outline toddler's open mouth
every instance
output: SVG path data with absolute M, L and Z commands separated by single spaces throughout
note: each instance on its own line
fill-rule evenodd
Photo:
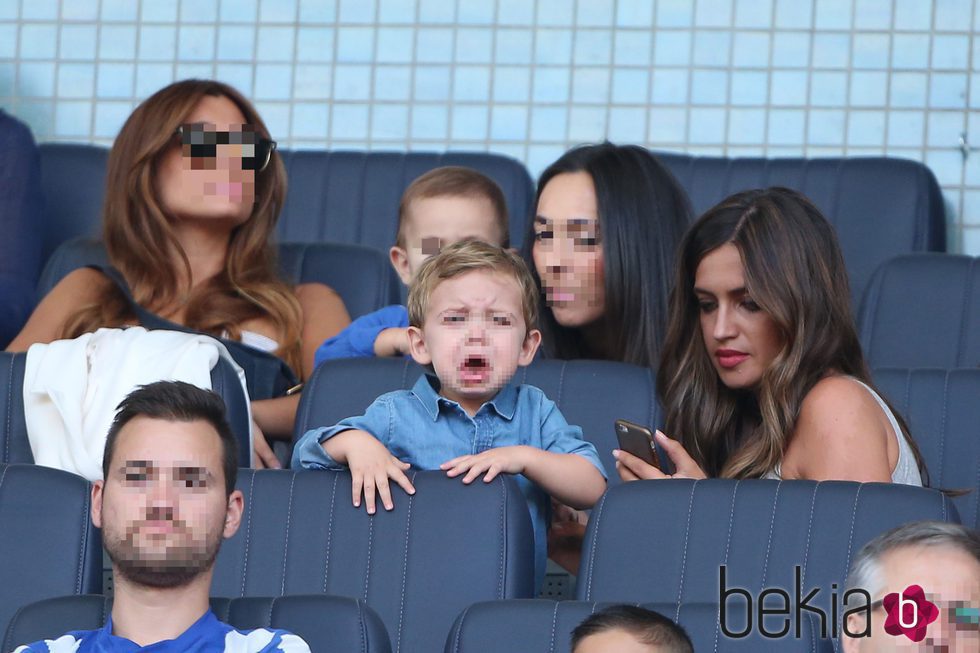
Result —
M 473 385 L 483 383 L 490 377 L 491 367 L 488 357 L 481 355 L 470 355 L 465 357 L 458 367 L 460 378 L 464 385 Z

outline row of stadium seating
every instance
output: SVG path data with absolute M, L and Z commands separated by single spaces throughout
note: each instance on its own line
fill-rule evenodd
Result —
M 917 162 L 888 158 L 769 159 L 700 157 L 671 153 L 657 153 L 688 194 L 696 216 L 731 193 L 745 189 L 781 185 L 804 192 L 821 210 L 837 230 L 850 277 L 855 308 L 877 266 L 896 256 L 923 251 L 942 252 L 946 249 L 944 208 L 938 184 L 928 168 Z M 327 242 L 361 245 L 386 253 L 394 240 L 400 196 L 411 181 L 431 168 L 446 165 L 467 165 L 493 178 L 503 190 L 509 209 L 511 245 L 521 247 L 532 208 L 535 186 L 523 164 L 511 158 L 489 153 L 431 153 L 281 151 L 289 181 L 289 192 L 276 230 L 280 242 L 314 243 Z M 42 260 L 47 260 L 60 244 L 75 237 L 99 236 L 107 150 L 96 146 L 45 142 L 40 146 L 41 176 L 46 208 L 41 222 Z
M 567 638 L 567 631 L 557 632 L 598 602 L 654 603 L 669 616 L 700 625 L 694 634 L 704 645 L 718 639 L 721 650 L 774 650 L 759 637 L 754 646 L 719 638 L 720 568 L 725 566 L 724 588 L 742 588 L 756 597 L 763 589 L 780 588 L 791 597 L 819 590 L 809 605 L 827 616 L 804 636 L 820 642 L 787 637 L 778 641 L 778 650 L 830 650 L 830 636 L 843 611 L 839 604 L 849 563 L 862 544 L 895 525 L 921 519 L 959 520 L 950 498 L 935 490 L 893 484 L 795 481 L 678 480 L 624 484 L 610 488 L 594 509 L 586 535 L 576 597 L 583 604 L 497 604 L 469 609 L 450 637 L 454 620 L 475 603 L 532 597 L 533 587 L 533 534 L 524 501 L 512 477 L 465 486 L 439 472 L 412 472 L 415 496 L 396 491 L 394 510 L 371 516 L 351 506 L 351 479 L 346 472 L 241 471 L 237 485 L 245 495 L 246 510 L 239 533 L 224 543 L 215 566 L 212 595 L 228 598 L 326 594 L 359 599 L 377 613 L 395 651 L 428 652 L 443 649 L 448 635 L 453 650 L 548 650 L 520 644 L 520 637 L 540 637 Z M 0 628 L 26 603 L 55 596 L 100 592 L 101 551 L 99 533 L 90 526 L 88 483 L 72 474 L 32 465 L 0 465 Z M 730 599 L 725 625 L 729 631 L 743 631 L 749 618 L 745 599 Z M 88 624 L 64 623 L 58 628 L 45 621 L 48 636 Z M 795 616 L 766 616 L 767 632 L 779 632 L 778 622 Z M 7 644 L 32 639 L 21 630 L 7 635 Z M 467 641 L 483 642 L 480 648 L 467 648 Z M 491 632 L 496 647 L 485 646 Z
M 980 457 L 980 369 L 879 368 L 873 374 L 879 388 L 905 418 L 927 464 L 931 487 L 956 490 L 973 490 L 954 499 L 964 523 L 980 528 L 980 477 L 976 476 Z M 581 426 L 586 439 L 594 444 L 609 475 L 609 485 L 619 484 L 611 451 L 618 446 L 612 423 L 618 418 L 662 428 L 662 412 L 656 397 L 653 371 L 645 368 L 614 362 L 540 360 L 518 371 L 513 383 L 527 383 L 541 388 L 557 405 L 569 422 Z M 315 371 L 303 392 L 293 437 L 297 439 L 309 429 L 334 424 L 344 418 L 360 414 L 378 396 L 388 391 L 411 388 L 423 369 L 407 359 L 378 358 L 328 361 Z M 27 435 L 21 394 L 26 354 L 0 353 L 0 376 L 8 385 L 7 393 L 0 393 L 0 463 L 30 463 L 34 462 Z M 224 397 L 241 451 L 248 451 L 248 420 L 241 386 L 223 362 L 212 372 L 213 388 Z M 665 452 L 659 451 L 661 461 L 670 461 Z

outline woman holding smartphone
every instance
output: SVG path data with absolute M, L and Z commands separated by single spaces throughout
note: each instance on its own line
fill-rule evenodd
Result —
M 665 429 L 671 437 L 657 432 L 657 441 L 671 458 L 678 477 L 703 477 L 876 481 L 922 485 L 926 475 L 921 456 L 902 419 L 875 390 L 861 350 L 852 317 L 846 271 L 833 228 L 805 196 L 783 187 L 737 193 L 712 208 L 691 227 L 681 243 L 677 271 L 670 299 L 667 332 L 657 380 L 666 414 Z M 616 451 L 617 467 L 623 481 L 667 477 L 662 471 L 623 451 Z

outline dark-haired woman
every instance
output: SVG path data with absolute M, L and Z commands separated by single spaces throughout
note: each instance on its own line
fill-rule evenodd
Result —
M 649 151 L 636 145 L 619 146 L 608 143 L 581 146 L 568 151 L 542 173 L 538 183 L 535 214 L 526 243 L 527 255 L 542 291 L 541 324 L 546 355 L 564 359 L 583 358 L 606 359 L 655 368 L 664 338 L 667 299 L 676 247 L 692 215 L 687 197 L 669 171 Z
M 288 285 L 278 275 L 270 241 L 286 193 L 286 173 L 267 129 L 251 103 L 232 87 L 211 80 L 186 80 L 171 84 L 141 103 L 125 123 L 109 154 L 103 217 L 104 240 L 110 264 L 121 273 L 138 305 L 172 322 L 200 331 L 236 340 L 279 356 L 303 378 L 312 372 L 315 348 L 350 322 L 339 295 L 323 284 Z M 40 303 L 8 351 L 25 351 L 33 344 L 74 337 L 97 329 L 137 323 L 135 314 L 119 287 L 100 270 L 80 267 L 62 279 Z M 278 466 L 261 433 L 289 438 L 299 396 L 252 401 L 253 415 L 261 430 L 255 433 L 257 464 Z
M 846 271 L 833 228 L 807 198 L 790 189 L 773 188 L 736 194 L 711 209 L 692 226 L 681 244 L 676 278 L 671 294 L 668 327 L 657 381 L 666 415 L 665 430 L 674 440 L 659 432 L 656 437 L 673 460 L 678 477 L 770 478 L 891 482 L 922 485 L 924 470 L 921 457 L 902 420 L 875 390 L 854 329 Z M 661 472 L 625 452 L 616 451 L 617 466 L 623 480 L 665 477 Z

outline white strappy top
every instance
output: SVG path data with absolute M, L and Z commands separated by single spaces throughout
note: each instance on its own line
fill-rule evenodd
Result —
M 241 332 L 241 342 L 246 345 L 265 352 L 274 353 L 279 347 L 278 342 L 271 338 L 260 333 L 243 330 Z
M 910 445 L 903 433 L 893 413 L 881 397 L 865 383 L 851 376 L 845 376 L 849 379 L 857 383 L 870 393 L 885 414 L 893 432 L 898 441 L 899 453 L 895 467 L 891 475 L 891 481 L 895 483 L 922 486 L 922 480 Z M 763 478 L 782 480 L 780 467 L 778 463 L 776 468 L 767 474 Z

